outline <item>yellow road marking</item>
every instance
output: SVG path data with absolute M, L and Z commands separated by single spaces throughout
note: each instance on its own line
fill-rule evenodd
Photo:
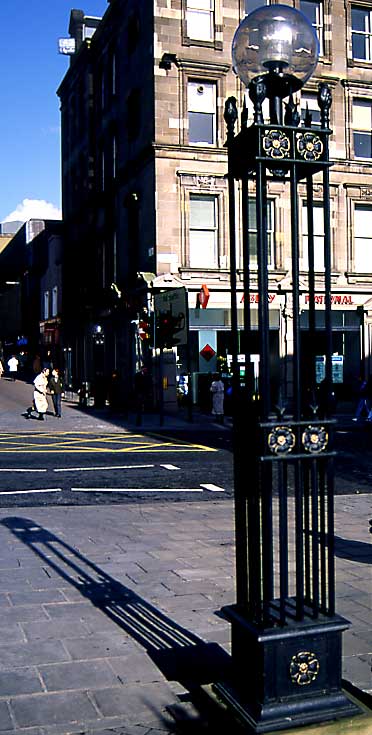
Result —
M 190 443 L 184 440 L 157 435 L 145 436 L 141 434 L 122 433 L 114 434 L 100 434 L 85 432 L 40 432 L 35 433 L 9 433 L 0 435 L 0 453 L 30 453 L 45 452 L 52 453 L 56 452 L 75 453 L 138 453 L 154 451 L 165 452 L 171 451 L 182 452 L 193 452 L 197 451 L 214 452 L 219 450 L 203 445 Z

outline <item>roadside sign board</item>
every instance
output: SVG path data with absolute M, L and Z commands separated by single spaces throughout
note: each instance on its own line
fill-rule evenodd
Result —
M 158 322 L 161 315 L 167 315 L 171 317 L 175 325 L 173 342 L 174 346 L 187 344 L 188 334 L 188 305 L 187 292 L 185 288 L 181 287 L 175 289 L 171 289 L 154 295 L 154 301 L 155 321 Z

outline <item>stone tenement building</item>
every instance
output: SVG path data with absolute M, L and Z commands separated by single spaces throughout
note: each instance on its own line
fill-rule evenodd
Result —
M 227 168 L 225 141 L 224 100 L 232 94 L 242 103 L 245 92 L 231 68 L 231 41 L 243 15 L 259 5 L 252 0 L 111 0 L 101 21 L 73 10 L 69 29 L 76 47 L 59 90 L 62 114 L 63 213 L 66 229 L 67 294 L 64 302 L 65 344 L 72 349 L 74 376 L 90 378 L 97 371 L 108 374 L 114 367 L 133 375 L 136 364 L 133 324 L 148 296 L 147 283 L 152 280 L 154 288 L 186 287 L 190 311 L 190 342 L 191 368 L 194 373 L 213 371 L 231 352 Z M 309 108 L 314 126 L 318 124 L 316 96 L 319 80 L 326 80 L 332 89 L 331 198 L 333 295 L 334 377 L 341 395 L 349 396 L 353 382 L 364 371 L 371 372 L 372 321 L 372 7 L 369 3 L 338 0 L 296 0 L 295 5 L 309 17 L 319 35 L 320 59 L 314 76 L 297 97 L 302 117 Z M 271 185 L 267 219 L 270 244 L 270 341 L 272 358 L 278 365 L 286 357 L 288 320 L 292 318 L 285 287 L 290 277 L 290 226 L 284 183 L 276 182 Z M 318 318 L 322 319 L 321 275 L 323 270 L 322 182 L 315 192 L 316 271 L 319 275 Z M 308 308 L 306 206 L 305 194 L 301 203 L 302 227 L 301 295 L 302 303 L 301 328 L 306 338 Z M 197 296 L 203 284 L 210 290 L 207 309 L 196 308 Z M 250 228 L 253 235 L 255 227 L 254 186 L 249 186 Z M 252 244 L 252 303 L 258 301 Z M 208 344 L 216 354 L 209 362 L 200 354 Z M 322 345 L 319 339 L 319 380 L 322 377 Z M 181 371 L 186 366 L 180 347 Z M 241 264 L 241 246 L 236 257 Z M 244 305 L 239 297 L 239 314 Z

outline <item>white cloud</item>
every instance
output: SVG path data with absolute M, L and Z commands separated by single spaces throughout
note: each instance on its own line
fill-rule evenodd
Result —
M 31 219 L 62 219 L 62 213 L 60 209 L 52 203 L 45 200 L 31 199 L 25 198 L 21 203 L 17 205 L 16 209 L 7 215 L 2 221 L 5 222 L 20 221 L 25 222 Z

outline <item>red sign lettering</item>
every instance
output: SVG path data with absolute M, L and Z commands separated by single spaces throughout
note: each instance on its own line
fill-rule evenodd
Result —
M 354 305 L 353 296 L 350 294 L 331 294 L 331 305 L 346 305 L 344 306 Z M 314 294 L 314 303 L 318 305 L 325 305 L 325 294 Z M 305 294 L 305 303 L 310 303 L 310 298 L 309 294 Z

